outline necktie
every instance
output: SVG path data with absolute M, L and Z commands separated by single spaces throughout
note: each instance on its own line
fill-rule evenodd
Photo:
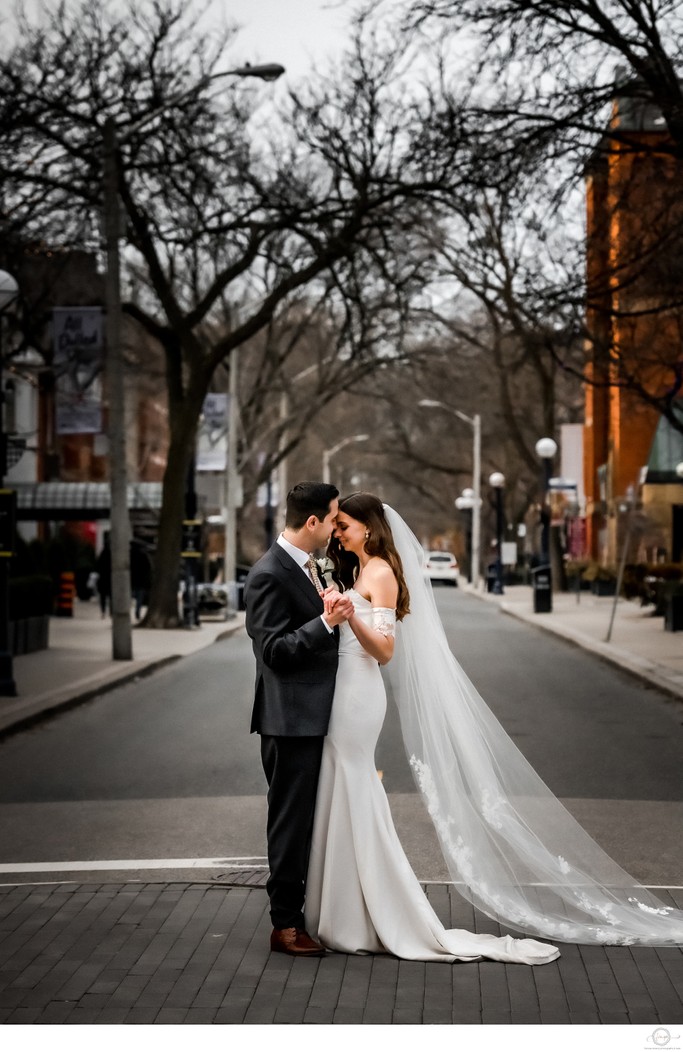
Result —
M 320 580 L 318 572 L 318 568 L 312 553 L 308 559 L 307 564 L 312 580 L 319 595 L 322 595 L 323 591 L 323 587 Z

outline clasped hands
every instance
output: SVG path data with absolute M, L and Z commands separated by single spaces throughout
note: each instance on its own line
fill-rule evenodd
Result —
M 324 605 L 324 617 L 330 627 L 336 627 L 349 619 L 352 615 L 354 611 L 353 604 L 349 596 L 342 593 L 333 586 L 329 586 L 322 592 L 322 597 Z

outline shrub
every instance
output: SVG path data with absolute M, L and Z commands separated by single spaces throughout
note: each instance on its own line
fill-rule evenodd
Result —
M 655 608 L 655 613 L 663 616 L 669 595 L 678 594 L 683 590 L 683 564 L 669 563 L 659 563 L 655 564 L 640 564 L 629 568 L 631 574 L 629 579 L 632 590 L 632 597 L 639 597 L 642 605 L 654 604 Z
M 583 571 L 582 575 L 582 579 L 591 583 L 596 581 L 611 582 L 616 581 L 617 573 L 615 568 L 611 566 L 605 566 L 601 565 L 596 562 L 589 562 Z

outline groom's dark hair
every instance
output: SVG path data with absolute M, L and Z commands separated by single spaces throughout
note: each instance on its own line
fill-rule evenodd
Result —
M 316 516 L 320 521 L 328 515 L 332 501 L 340 494 L 337 488 L 330 484 L 319 482 L 302 482 L 294 486 L 287 495 L 286 516 L 285 524 L 289 529 L 300 530 L 311 516 Z

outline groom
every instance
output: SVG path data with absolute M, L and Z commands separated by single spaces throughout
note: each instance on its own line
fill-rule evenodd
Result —
M 272 923 L 271 950 L 297 956 L 322 956 L 325 949 L 306 933 L 303 914 L 305 886 L 322 749 L 329 722 L 338 660 L 338 628 L 353 612 L 350 598 L 339 596 L 327 613 L 321 597 L 324 587 L 313 559 L 313 552 L 326 546 L 334 529 L 338 506 L 338 490 L 329 484 L 305 482 L 295 486 L 288 494 L 284 532 L 250 571 L 245 584 L 246 630 L 252 639 L 257 668 L 251 730 L 260 734 L 262 763 L 269 787 L 267 833 L 270 876 L 267 885 Z

